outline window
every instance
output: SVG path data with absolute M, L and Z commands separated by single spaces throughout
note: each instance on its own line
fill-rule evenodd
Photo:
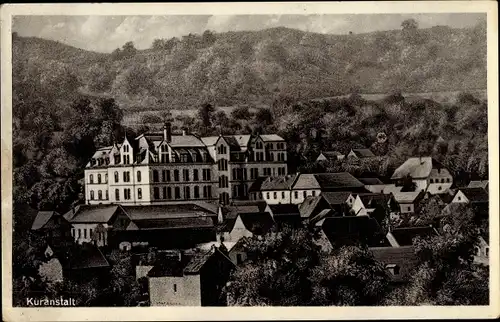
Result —
M 283 190 L 282 195 L 282 199 L 285 199 L 285 193 Z
M 169 199 L 172 199 L 172 194 L 171 187 L 167 187 L 167 197 L 165 198 Z
M 98 178 L 98 183 L 101 183 L 101 174 L 98 174 L 97 180 Z
M 105 177 L 105 183 L 108 183 L 108 175 L 106 172 Z
M 219 171 L 227 171 L 228 167 L 228 161 L 225 159 L 220 159 L 218 162 L 218 167 Z
M 210 181 L 211 179 L 211 173 L 210 169 L 204 169 L 202 170 L 203 180 L 206 181 Z
M 211 198 L 211 186 L 204 186 L 203 189 L 203 197 L 207 199 Z
M 316 191 L 312 191 L 312 196 L 316 196 Z
M 442 187 L 440 186 L 439 185 L 438 190 L 442 190 Z
M 461 201 L 461 197 L 459 195 L 458 200 L 459 201 Z
M 87 237 L 87 229 L 85 229 L 87 228 L 83 229 L 84 233 L 84 239 L 88 238 Z
M 179 181 L 179 172 L 178 170 L 174 170 L 174 181 Z
M 430 183 L 433 183 L 433 179 L 430 179 Z
M 130 164 L 130 156 L 129 155 L 125 155 L 124 158 L 124 164 Z
M 199 174 L 198 169 L 194 169 L 193 172 L 193 181 L 199 181 Z
M 90 174 L 89 179 L 89 183 L 91 183 L 92 185 L 93 181 L 93 174 Z
M 266 195 L 266 199 L 268 199 L 269 201 L 270 197 L 270 192 L 267 192 Z
M 228 186 L 228 177 L 223 175 L 219 177 L 219 187 L 222 188 L 227 188 Z
M 137 182 L 141 182 L 141 178 L 142 180 L 141 176 L 141 172 L 139 171 L 137 171 Z
M 168 182 L 172 181 L 171 180 L 170 170 L 164 170 L 163 173 L 163 177 L 164 181 Z
M 129 152 L 129 146 L 128 145 L 124 145 L 123 147 L 123 151 L 125 152 Z
M 190 193 L 190 188 L 188 185 L 186 188 L 185 186 L 184 193 L 184 199 L 189 199 L 191 198 Z
M 93 238 L 92 237 L 93 230 L 91 229 L 89 229 L 89 238 Z
M 274 192 L 273 195 L 273 199 L 275 199 L 276 201 L 277 197 L 277 192 Z
M 411 207 L 407 207 L 407 211 L 411 211 Z
M 447 178 L 446 181 L 447 183 L 451 182 L 450 178 Z
M 115 182 L 116 183 L 120 182 L 119 181 L 119 175 L 117 171 L 116 170 L 114 174 Z
M 307 196 L 307 191 L 303 191 L 303 194 L 304 200 Z
M 159 180 L 159 174 L 157 170 L 153 170 L 153 182 L 158 182 Z
M 108 190 L 105 190 L 105 197 L 107 201 L 109 198 Z
M 175 199 L 179 199 L 181 198 L 180 195 L 180 189 L 179 187 L 175 187 L 174 190 L 175 195 Z
M 398 265 L 392 264 L 390 264 L 386 266 L 386 270 L 387 268 L 391 273 L 393 275 L 399 275 L 400 273 L 400 267 Z
M 131 190 L 129 189 L 124 189 L 124 199 L 126 200 L 130 200 L 131 198 Z
M 188 162 L 189 158 L 189 154 L 185 153 L 181 154 L 181 162 L 186 163 Z
M 188 181 L 190 180 L 189 175 L 189 169 L 183 169 L 183 179 L 184 181 Z
M 115 200 L 119 201 L 120 199 L 119 189 L 115 189 Z
M 71 230 L 71 236 L 74 237 L 75 237 L 75 230 L 73 227 Z
M 163 187 L 163 193 L 162 198 L 165 199 L 166 199 L 167 196 L 166 187 Z
M 139 188 L 138 187 L 137 194 L 138 199 L 142 199 L 142 190 L 143 189 Z
M 90 199 L 93 200 L 94 200 L 94 192 L 92 189 L 90 192 Z
M 78 229 L 78 238 L 81 238 L 81 229 Z
M 199 189 L 198 185 L 197 187 L 196 185 L 194 188 L 194 198 L 196 199 L 200 198 Z
M 127 172 L 123 172 L 123 181 L 126 182 L 130 182 L 130 172 L 126 171 Z
M 441 183 L 445 183 L 445 179 L 443 177 L 441 180 Z
M 221 144 L 218 148 L 218 153 L 221 154 L 225 154 L 227 153 L 227 149 L 225 145 Z
M 177 284 L 173 284 L 173 289 L 175 294 L 177 291 Z
M 295 191 L 294 194 L 294 198 L 297 199 L 298 199 L 299 192 L 297 191 Z
M 98 190 L 98 199 L 101 200 L 102 200 L 102 191 L 100 190 Z
M 158 187 L 154 187 L 153 191 L 153 195 L 154 199 L 160 199 L 159 194 L 159 189 Z

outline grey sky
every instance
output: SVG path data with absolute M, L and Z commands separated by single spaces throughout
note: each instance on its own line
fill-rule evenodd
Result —
M 470 27 L 485 19 L 486 15 L 479 13 L 440 13 L 438 14 L 370 14 L 306 15 L 237 15 L 225 16 L 219 15 L 163 16 L 16 16 L 13 20 L 13 31 L 17 32 L 22 36 L 35 36 L 55 40 L 84 49 L 105 52 L 109 52 L 129 41 L 133 41 L 138 49 L 147 49 L 155 38 L 165 38 L 178 37 L 192 33 L 201 33 L 208 28 L 217 32 L 251 30 L 257 30 L 281 26 L 319 33 L 346 34 L 350 31 L 360 33 L 382 30 L 399 29 L 403 20 L 413 18 L 417 20 L 421 28 L 425 28 L 437 25 L 445 25 L 455 28 Z

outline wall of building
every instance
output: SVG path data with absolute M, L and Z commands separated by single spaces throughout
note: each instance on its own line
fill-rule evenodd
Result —
M 72 236 L 77 243 L 80 244 L 84 242 L 91 243 L 91 235 L 99 224 L 97 223 L 72 223 L 72 227 L 71 232 Z M 100 239 L 98 237 L 97 241 L 97 246 L 104 246 L 108 244 L 108 236 L 107 232 L 103 232 Z M 103 224 L 104 228 L 108 228 L 109 226 L 107 224 Z
M 186 275 L 188 276 L 176 277 L 167 276 L 165 277 L 149 277 L 149 286 L 150 306 L 201 306 L 201 292 L 200 279 L 199 275 Z
M 454 197 L 452 201 L 452 203 L 468 203 L 469 201 L 467 197 L 459 190 Z
M 138 265 L 135 267 L 136 275 L 136 279 L 140 279 L 142 277 L 147 277 L 148 272 L 154 267 L 150 265 Z
M 428 184 L 428 180 L 426 179 L 415 179 L 411 180 L 416 184 L 416 190 L 414 191 L 426 191 Z
M 403 213 L 413 213 L 414 211 L 414 204 L 407 204 L 401 203 L 400 206 L 400 212 Z
M 292 203 L 291 196 L 291 191 L 289 190 L 275 190 L 271 191 L 262 191 L 263 200 L 265 200 L 267 204 L 288 204 Z
M 300 189 L 302 190 L 293 190 L 291 191 L 292 195 L 291 199 L 291 203 L 295 204 L 299 204 L 302 203 L 307 196 L 317 196 L 321 194 L 321 190 L 319 189 L 312 189 L 304 190 Z
M 110 203 L 109 198 L 110 197 L 106 198 L 106 193 L 108 190 L 108 172 L 107 168 L 97 168 L 93 169 L 85 169 L 84 173 L 85 191 L 85 197 L 86 203 L 91 204 L 106 204 Z M 99 200 L 99 191 L 101 191 L 101 197 Z M 92 190 L 94 198 L 91 200 Z M 99 183 L 99 175 L 101 179 L 101 183 Z M 92 184 L 91 181 L 91 175 L 92 177 Z

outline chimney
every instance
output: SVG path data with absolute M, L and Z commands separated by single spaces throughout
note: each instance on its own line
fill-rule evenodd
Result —
M 163 133 L 164 139 L 167 143 L 170 143 L 171 141 L 171 124 L 170 122 L 166 122 L 164 125 Z

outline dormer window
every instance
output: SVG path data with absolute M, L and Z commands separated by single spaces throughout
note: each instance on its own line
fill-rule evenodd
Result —
M 187 153 L 183 153 L 182 155 L 181 153 L 181 162 L 185 163 L 188 162 L 189 158 L 189 155 Z
M 218 153 L 221 154 L 225 154 L 227 153 L 227 149 L 225 145 L 221 144 L 218 149 Z

